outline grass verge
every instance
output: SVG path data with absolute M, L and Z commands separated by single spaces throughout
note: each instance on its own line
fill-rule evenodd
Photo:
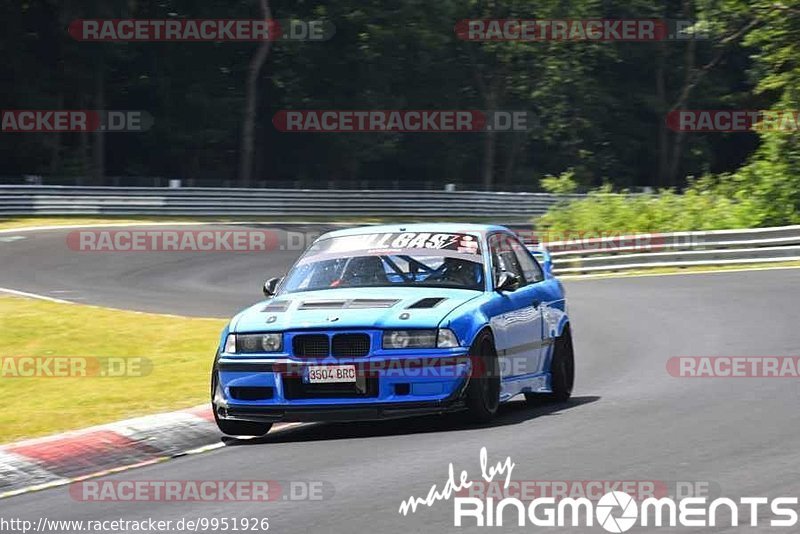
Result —
M 31 227 L 48 226 L 75 225 L 111 224 L 132 223 L 152 222 L 156 219 L 116 218 L 69 217 L 22 217 L 20 218 L 6 218 L 0 219 L 0 230 L 5 230 L 22 229 Z
M 0 416 L 1 442 L 44 435 L 156 412 L 195 406 L 208 400 L 209 373 L 218 337 L 226 321 L 221 319 L 172 317 L 79 305 L 64 304 L 0 295 L 0 360 L 3 364 L 0 380 L 5 400 Z M 9 358 L 28 356 L 38 358 L 61 356 L 95 358 L 146 358 L 142 376 L 110 377 L 30 377 L 7 376 L 18 369 L 17 360 L 9 364 Z
M 323 216 L 301 216 L 247 217 L 174 217 L 114 217 L 110 216 L 100 217 L 70 216 L 58 217 L 25 217 L 0 219 L 0 230 L 11 230 L 42 226 L 83 225 L 92 225 L 141 223 L 166 223 L 170 222 L 181 223 L 189 222 L 196 223 L 201 222 L 214 223 L 239 222 L 274 223 L 274 224 L 304 222 L 324 224 L 329 223 L 351 223 L 355 225 L 370 224 L 450 221 L 457 222 L 495 223 L 496 219 L 489 217 L 453 218 L 445 215 L 433 217 L 413 217 L 409 218 L 383 217 L 349 216 L 344 215 L 339 217 Z M 528 224 L 527 219 L 522 218 L 517 221 L 505 221 L 506 224 Z

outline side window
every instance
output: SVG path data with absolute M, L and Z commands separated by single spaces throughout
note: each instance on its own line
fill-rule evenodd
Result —
M 541 268 L 526 248 L 515 239 L 508 239 L 509 243 L 522 269 L 524 279 L 527 284 L 538 282 L 544 279 L 544 276 Z
M 519 277 L 521 285 L 525 285 L 525 279 L 523 270 L 517 258 L 509 244 L 508 236 L 501 234 L 495 234 L 489 237 L 488 243 L 492 257 L 494 282 L 497 283 L 500 273 L 507 272 L 515 275 Z

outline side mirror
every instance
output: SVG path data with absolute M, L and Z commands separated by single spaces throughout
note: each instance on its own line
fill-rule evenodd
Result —
M 264 283 L 263 288 L 263 292 L 265 296 L 270 297 L 274 296 L 277 288 L 282 279 L 275 277 L 269 279 Z
M 518 276 L 512 273 L 505 271 L 500 273 L 497 281 L 495 289 L 497 291 L 513 291 L 517 289 L 520 284 L 520 280 Z

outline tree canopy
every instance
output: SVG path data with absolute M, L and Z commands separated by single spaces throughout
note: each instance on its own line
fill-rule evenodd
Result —
M 153 127 L 141 133 L 0 133 L 1 174 L 7 177 L 33 174 L 90 184 L 111 183 L 111 177 L 167 177 L 202 185 L 399 188 L 456 186 L 473 189 L 540 190 L 540 178 L 568 171 L 580 190 L 607 184 L 616 188 L 683 188 L 689 176 L 721 174 L 739 195 L 766 195 L 787 206 L 797 204 L 800 151 L 797 132 L 683 133 L 668 129 L 664 118 L 674 109 L 798 109 L 800 105 L 800 5 L 794 0 L 623 0 L 510 0 L 294 1 L 91 0 L 0 0 L 0 14 L 7 23 L 0 44 L 6 63 L 0 78 L 6 109 L 85 109 L 142 110 L 153 116 Z M 254 42 L 88 42 L 75 40 L 66 29 L 73 20 L 95 18 L 179 19 L 262 18 L 266 8 L 273 19 L 325 20 L 336 29 L 332 38 L 323 41 L 258 43 Z M 277 131 L 271 120 L 278 111 L 303 109 L 524 110 L 537 116 L 536 126 L 525 133 L 288 133 Z M 546 19 L 648 19 L 693 21 L 697 38 L 636 41 L 545 40 L 472 42 L 458 37 L 454 29 L 459 20 L 493 18 Z

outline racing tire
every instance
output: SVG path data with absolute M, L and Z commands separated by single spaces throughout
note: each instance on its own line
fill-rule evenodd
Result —
M 466 402 L 468 414 L 471 420 L 477 423 L 486 423 L 493 419 L 499 409 L 500 383 L 500 369 L 498 360 L 491 335 L 486 332 L 482 332 L 474 343 L 470 351 L 473 363 L 472 370 L 472 375 L 466 390 Z
M 536 404 L 542 401 L 559 402 L 565 402 L 571 397 L 574 381 L 574 353 L 570 327 L 566 324 L 561 336 L 555 339 L 553 356 L 550 367 L 552 392 L 545 394 L 525 393 L 525 397 L 529 404 Z
M 231 436 L 252 436 L 259 437 L 267 434 L 272 427 L 272 423 L 266 423 L 243 421 L 231 421 L 220 419 L 218 415 L 216 406 L 214 404 L 214 396 L 217 385 L 218 375 L 216 367 L 212 370 L 211 393 L 211 402 L 214 419 L 217 426 L 222 433 Z

